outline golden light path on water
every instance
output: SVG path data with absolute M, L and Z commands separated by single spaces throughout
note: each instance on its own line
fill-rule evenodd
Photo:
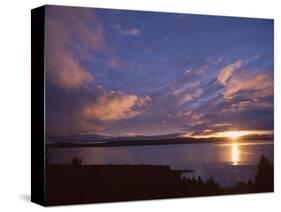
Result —
M 233 165 L 238 165 L 240 157 L 239 159 L 239 143 L 238 145 L 237 140 L 239 140 L 239 137 L 244 134 L 240 132 L 242 131 L 230 131 L 225 133 L 225 135 L 227 135 L 227 137 L 228 137 L 232 140 L 231 149 L 231 160 Z
M 239 161 L 239 148 L 238 144 L 234 142 L 233 144 L 232 142 L 232 153 L 231 151 L 232 155 L 231 153 L 232 159 L 232 164 L 234 165 L 238 165 Z

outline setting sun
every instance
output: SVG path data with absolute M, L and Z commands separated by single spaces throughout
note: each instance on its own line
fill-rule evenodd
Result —
M 246 134 L 242 132 L 244 131 L 227 131 L 229 132 L 225 132 L 225 136 L 228 137 L 233 138 L 234 139 L 244 135 Z

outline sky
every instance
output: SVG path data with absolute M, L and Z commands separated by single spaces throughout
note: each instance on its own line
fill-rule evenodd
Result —
M 245 18 L 166 13 L 69 7 L 47 6 L 46 11 L 45 35 L 46 51 L 45 65 L 46 69 L 46 129 L 48 135 L 96 134 L 118 136 L 173 134 L 182 134 L 188 136 L 209 136 L 227 131 L 264 132 L 273 132 L 273 20 Z

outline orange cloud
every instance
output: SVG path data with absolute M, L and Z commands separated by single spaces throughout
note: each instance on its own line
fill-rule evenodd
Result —
M 151 100 L 149 96 L 128 95 L 121 92 L 111 91 L 99 97 L 96 102 L 87 106 L 84 110 L 84 115 L 89 118 L 93 118 L 102 121 L 114 121 L 133 118 L 143 113 L 145 108 L 150 100 Z
M 48 68 L 47 66 L 48 71 L 48 75 L 51 80 L 58 85 L 68 89 L 74 88 L 78 88 L 84 83 L 93 80 L 93 76 L 84 68 L 80 65 L 78 60 L 68 52 L 63 52 L 58 56 L 57 56 L 55 61 L 51 62 L 48 63 Z M 55 56 L 58 54 L 56 53 L 53 55 Z
M 217 79 L 218 82 L 224 86 L 223 97 L 226 99 L 230 99 L 234 96 L 241 92 L 248 91 L 252 93 L 251 99 L 257 103 L 257 98 L 265 97 L 273 95 L 273 78 L 272 74 L 268 73 L 261 73 L 251 74 L 244 71 L 242 72 L 236 72 L 234 71 L 242 67 L 243 61 L 238 59 L 237 61 L 227 66 L 220 70 Z M 250 102 L 244 102 L 239 105 L 239 108 L 244 108 L 248 106 Z
M 266 73 L 263 73 L 254 75 L 251 76 L 239 75 L 232 77 L 229 81 L 225 86 L 225 91 L 224 89 L 223 95 L 225 99 L 231 98 L 238 93 L 244 91 L 249 91 L 253 92 L 253 98 L 259 98 L 263 97 L 272 96 L 273 94 L 273 78 L 272 74 Z
M 90 72 L 81 63 L 82 59 L 86 59 L 82 55 L 88 55 L 87 51 L 100 50 L 104 49 L 104 39 L 102 27 L 93 14 L 93 10 L 84 8 L 59 7 L 47 6 L 46 13 L 46 59 L 47 79 L 58 85 L 67 89 L 78 88 L 84 84 L 93 80 L 94 78 Z M 77 54 L 73 54 L 73 49 L 79 53 Z
M 229 127 L 233 125 L 231 123 L 223 122 L 221 123 L 215 123 L 208 125 L 212 128 L 216 128 Z
M 242 60 L 239 60 L 225 67 L 219 71 L 219 74 L 217 78 L 217 81 L 223 85 L 226 85 L 226 83 L 230 78 L 235 70 L 240 68 L 242 64 Z

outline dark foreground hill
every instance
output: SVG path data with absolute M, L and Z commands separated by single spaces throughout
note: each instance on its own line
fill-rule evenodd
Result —
M 77 158 L 73 159 L 71 165 L 47 165 L 46 170 L 46 183 L 47 205 L 74 204 L 80 203 L 103 202 L 138 200 L 183 197 L 215 195 L 261 192 L 269 192 L 273 191 L 273 166 L 263 155 L 258 165 L 255 182 L 242 182 L 233 187 L 223 188 L 211 178 L 204 183 L 199 176 L 197 179 L 193 178 L 183 178 L 181 173 L 192 170 L 172 170 L 167 166 L 135 165 L 82 165 L 82 161 Z

